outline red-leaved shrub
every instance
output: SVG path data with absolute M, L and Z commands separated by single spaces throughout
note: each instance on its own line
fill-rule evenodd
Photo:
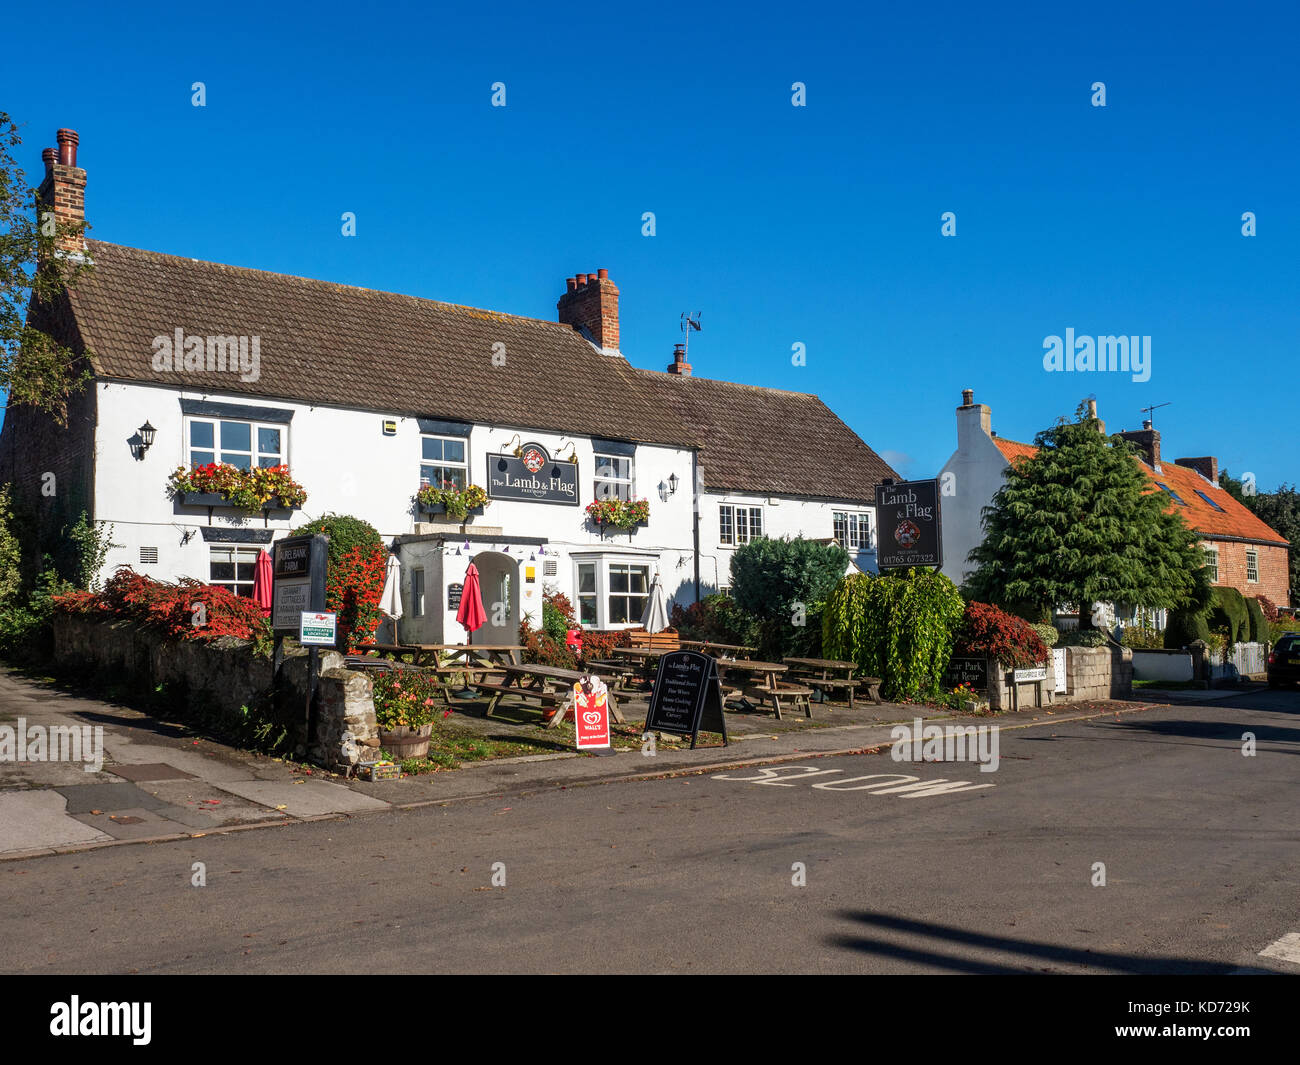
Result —
M 1259 594 L 1256 598 L 1262 610 L 1267 621 L 1272 624 L 1278 620 L 1279 614 L 1277 606 L 1267 597 Z
M 985 658 L 996 661 L 1008 668 L 1027 668 L 1047 661 L 1048 650 L 1042 639 L 1029 623 L 992 605 L 972 601 L 967 604 L 956 634 L 952 655 L 962 657 Z
M 210 640 L 227 635 L 247 639 L 269 635 L 269 625 L 260 608 L 251 598 L 238 596 L 221 587 L 206 585 L 192 579 L 183 579 L 175 584 L 161 582 L 122 566 L 105 584 L 103 591 L 98 594 L 80 591 L 54 598 L 55 609 L 63 613 L 132 620 L 175 639 Z

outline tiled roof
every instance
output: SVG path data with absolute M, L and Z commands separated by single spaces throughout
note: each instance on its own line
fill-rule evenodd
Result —
M 396 294 L 160 254 L 88 240 L 94 268 L 70 290 L 73 311 L 99 376 L 205 391 L 233 393 L 363 409 L 569 432 L 672 445 L 695 446 L 700 435 L 640 384 L 637 371 L 621 357 L 601 355 L 569 326 Z M 211 371 L 177 373 L 152 369 L 154 336 L 171 336 L 178 327 L 188 334 L 259 336 L 260 378 L 244 383 L 238 373 Z M 504 344 L 505 365 L 494 365 L 495 344 Z
M 1008 462 L 1018 457 L 1032 457 L 1038 449 L 1032 445 L 1009 440 L 1001 437 L 994 437 L 993 441 Z
M 641 369 L 638 373 L 682 420 L 701 436 L 703 485 L 710 490 L 764 492 L 874 503 L 874 487 L 885 478 L 902 478 L 814 395 Z
M 630 441 L 700 448 L 706 487 L 870 502 L 880 479 L 899 476 L 815 396 L 633 368 L 622 356 L 601 355 L 570 326 L 424 299 L 156 253 L 95 241 L 86 242 L 95 265 L 69 292 L 74 317 L 100 377 L 159 384 L 199 392 L 218 392 L 524 428 L 545 429 Z M 154 370 L 153 337 L 173 336 L 178 327 L 187 334 L 260 337 L 260 377 L 245 383 L 236 372 Z M 505 366 L 493 362 L 497 344 L 504 345 Z
M 1176 492 L 1185 505 L 1180 505 L 1170 497 L 1166 510 L 1181 512 L 1190 528 L 1206 536 L 1262 541 L 1284 545 L 1289 542 L 1223 489 L 1213 485 L 1194 469 L 1167 462 L 1161 462 L 1161 472 L 1157 473 L 1144 461 L 1138 458 L 1137 463 L 1156 491 L 1160 482 Z M 994 437 L 993 442 L 1010 464 L 1016 457 L 1032 457 L 1037 451 L 1035 446 Z M 1222 509 L 1217 509 L 1198 494 L 1202 492 Z

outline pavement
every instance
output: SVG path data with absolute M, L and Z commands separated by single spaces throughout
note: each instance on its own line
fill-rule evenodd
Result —
M 1140 712 L 1156 704 L 1154 693 L 1144 693 L 1142 702 L 1112 702 L 1023 711 L 990 718 L 951 718 L 930 708 L 894 704 L 818 705 L 810 722 L 800 712 L 777 723 L 770 714 L 727 713 L 731 744 L 690 750 L 659 746 L 651 757 L 638 748 L 603 757 L 567 751 L 465 764 L 464 768 L 389 781 L 363 782 L 230 747 L 179 724 L 163 721 L 127 707 L 77 695 L 10 673 L 0 673 L 0 725 L 86 728 L 86 749 L 101 750 L 95 730 L 102 729 L 102 764 L 0 756 L 0 861 L 128 844 L 154 843 L 483 798 L 716 770 L 728 767 L 855 753 L 889 743 L 892 725 L 922 717 L 1012 728 Z M 464 720 L 485 732 L 498 733 L 510 725 L 478 717 L 466 706 Z M 623 703 L 629 722 L 645 714 L 644 704 Z

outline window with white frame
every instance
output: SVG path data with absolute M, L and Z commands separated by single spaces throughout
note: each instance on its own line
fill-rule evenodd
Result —
M 719 512 L 719 543 L 726 545 L 737 545 L 746 543 L 763 535 L 763 516 L 761 507 L 749 507 L 730 505 L 721 505 Z
M 1258 551 L 1252 548 L 1246 550 L 1246 578 L 1248 582 L 1258 582 L 1259 578 L 1258 567 Z
M 1217 583 L 1219 579 L 1219 564 L 1218 566 L 1219 555 L 1217 546 L 1203 546 L 1205 564 L 1209 572 L 1209 578 L 1212 583 Z
M 251 421 L 194 417 L 187 419 L 188 463 L 193 467 L 215 463 L 224 463 L 246 470 L 256 467 L 274 467 L 285 463 L 287 426 L 280 424 L 268 424 Z
M 422 435 L 422 460 L 420 470 L 420 486 L 462 489 L 469 483 L 466 455 L 466 440 L 462 438 Z
M 595 476 L 594 483 L 595 499 L 616 499 L 627 501 L 634 499 L 634 476 L 633 459 L 629 456 L 618 456 L 596 452 L 595 457 Z
M 222 587 L 237 595 L 252 596 L 255 570 L 259 548 L 247 548 L 230 545 L 213 545 L 209 551 L 210 561 L 209 584 Z
M 575 561 L 575 595 L 578 621 L 583 626 L 597 628 L 640 624 L 649 595 L 653 562 L 649 559 L 604 558 Z
M 845 548 L 851 550 L 868 550 L 874 547 L 872 512 L 859 513 L 847 512 L 833 512 L 833 536 Z

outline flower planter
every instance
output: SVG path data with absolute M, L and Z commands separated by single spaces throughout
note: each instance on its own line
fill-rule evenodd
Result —
M 234 509 L 240 509 L 237 504 L 219 493 L 188 493 L 178 492 L 175 496 L 176 502 L 181 505 L 216 507 Z M 274 496 L 269 500 L 261 508 L 247 513 L 257 513 L 270 510 L 290 510 L 298 508 L 284 506 L 278 496 Z
M 419 505 L 420 513 L 425 516 L 434 517 L 447 514 L 446 504 L 440 504 Z M 469 508 L 464 518 L 457 518 L 453 515 L 451 520 L 458 520 L 467 524 L 472 523 L 476 516 L 481 516 L 484 512 L 484 506 Z
M 393 729 L 380 728 L 380 743 L 382 748 L 390 753 L 397 762 L 409 758 L 422 758 L 427 756 L 430 743 L 430 738 L 433 725 L 431 723 L 419 728 L 400 726 Z

